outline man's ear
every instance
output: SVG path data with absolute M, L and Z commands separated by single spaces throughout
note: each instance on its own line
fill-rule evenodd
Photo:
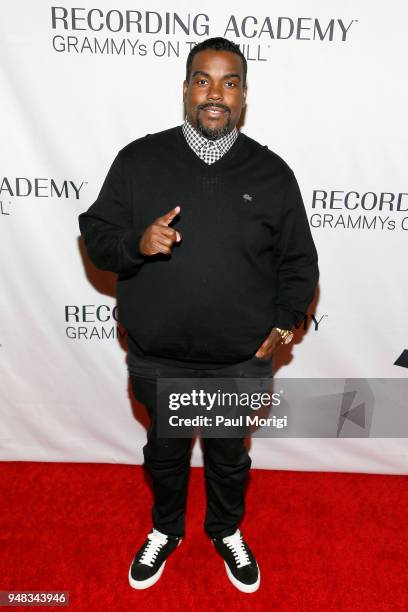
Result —
M 247 106 L 246 105 L 247 89 L 247 84 L 245 83 L 243 90 L 243 107 Z
M 187 80 L 184 80 L 183 83 L 183 101 L 185 100 L 187 93 L 188 88 L 188 84 Z

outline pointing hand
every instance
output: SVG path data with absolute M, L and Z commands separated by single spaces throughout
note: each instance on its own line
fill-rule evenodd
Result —
M 173 220 L 180 212 L 180 206 L 177 206 L 168 212 L 154 220 L 152 224 L 146 228 L 139 242 L 139 249 L 143 256 L 150 256 L 160 253 L 167 254 L 171 254 L 171 249 L 175 242 L 181 242 L 181 233 L 172 228 L 168 227 Z

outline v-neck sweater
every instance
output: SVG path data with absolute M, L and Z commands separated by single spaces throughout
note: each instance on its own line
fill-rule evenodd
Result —
M 119 319 L 128 332 L 131 344 L 139 354 L 169 363 L 201 368 L 224 366 L 251 358 L 274 326 L 289 329 L 304 318 L 315 291 L 319 275 L 317 254 L 299 187 L 293 172 L 286 162 L 274 152 L 241 132 L 229 150 L 218 160 L 208 165 L 190 148 L 179 125 L 135 140 L 119 151 L 112 164 L 97 199 L 79 218 L 79 225 L 89 257 L 98 268 L 118 273 L 117 296 Z M 182 209 L 170 226 L 180 231 L 183 240 L 173 246 L 171 255 L 143 256 L 139 250 L 139 241 L 145 229 L 156 219 L 178 205 Z

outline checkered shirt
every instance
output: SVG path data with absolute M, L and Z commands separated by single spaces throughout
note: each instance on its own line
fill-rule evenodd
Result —
M 235 141 L 239 132 L 235 126 L 233 130 L 223 137 L 213 141 L 206 138 L 192 125 L 186 117 L 182 127 L 183 133 L 189 145 L 196 154 L 207 164 L 212 164 L 223 156 L 229 149 Z

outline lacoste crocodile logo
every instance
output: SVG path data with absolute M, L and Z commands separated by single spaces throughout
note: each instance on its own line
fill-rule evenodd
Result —
M 242 196 L 243 199 L 248 202 L 252 201 L 253 197 L 253 196 L 249 195 L 251 194 L 244 193 Z

